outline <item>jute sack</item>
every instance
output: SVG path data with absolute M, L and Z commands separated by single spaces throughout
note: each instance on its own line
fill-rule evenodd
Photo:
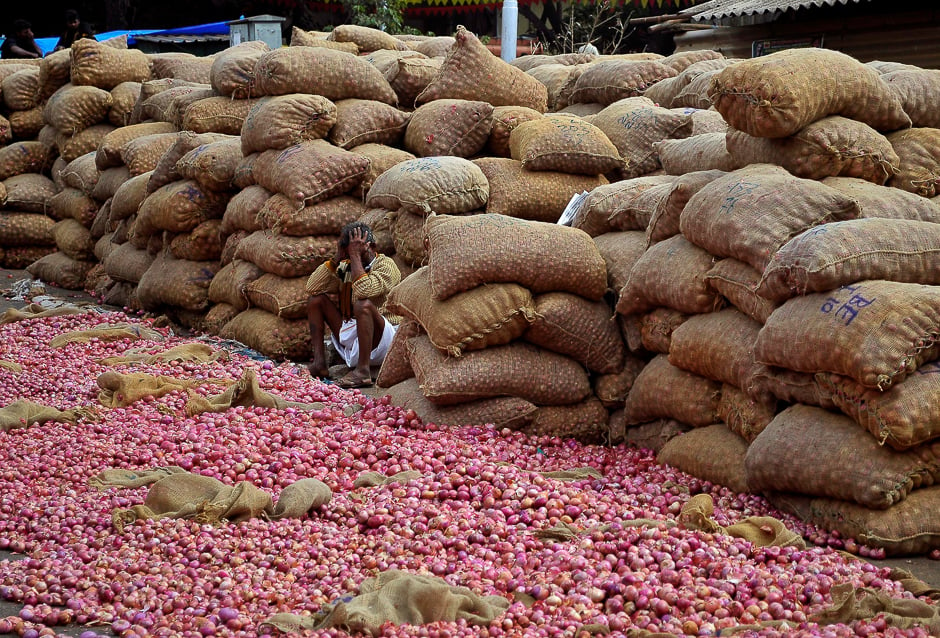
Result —
M 524 336 L 525 340 L 545 349 L 564 354 L 584 364 L 587 369 L 600 374 L 618 373 L 624 366 L 626 349 L 609 305 L 604 301 L 591 302 L 574 294 L 559 292 L 550 292 L 535 297 L 535 317 Z
M 608 290 L 617 293 L 626 285 L 631 271 L 636 262 L 646 250 L 646 243 L 644 235 L 637 231 L 626 231 L 605 233 L 594 238 L 595 244 L 606 265 L 608 284 Z
M 359 49 L 355 42 L 336 42 L 328 40 L 317 32 L 307 32 L 295 26 L 293 26 L 289 46 L 309 46 L 320 47 L 338 50 L 358 55 Z
M 87 261 L 77 261 L 60 252 L 56 252 L 40 258 L 25 268 L 29 274 L 45 282 L 70 290 L 79 290 L 83 288 L 84 281 L 88 273 L 95 264 Z
M 217 273 L 210 284 L 208 290 L 208 297 L 211 302 L 218 304 L 228 304 L 237 311 L 246 310 L 249 305 L 245 290 L 248 284 L 256 280 L 264 274 L 260 268 L 251 262 L 240 260 L 236 260 L 223 266 Z
M 524 162 L 505 158 L 482 158 L 473 161 L 481 168 L 489 183 L 489 198 L 486 204 L 486 212 L 542 222 L 557 222 L 573 196 L 584 191 L 589 191 L 608 182 L 602 175 L 574 174 L 544 170 L 535 171 L 524 169 Z
M 853 502 L 872 509 L 886 509 L 902 501 L 912 490 L 933 485 L 940 469 L 940 443 L 925 444 L 904 452 L 881 446 L 877 440 L 847 417 L 809 406 L 795 405 L 778 414 L 749 446 L 745 462 L 749 487 L 756 491 L 788 492 Z M 839 463 L 820 463 L 821 459 L 840 459 Z
M 209 304 L 207 290 L 212 279 L 221 266 L 217 261 L 207 261 L 197 262 L 175 259 L 170 254 L 160 253 L 141 278 L 138 287 L 138 296 L 144 309 L 155 310 L 163 306 L 171 306 L 196 311 L 205 310 Z
M 151 79 L 151 65 L 147 55 L 136 49 L 117 49 L 97 42 L 93 39 L 81 39 L 71 45 L 71 82 L 76 85 L 89 85 L 109 91 L 122 82 L 129 81 L 142 82 Z
M 113 252 L 119 244 L 112 241 L 115 233 L 108 233 L 96 240 L 94 251 L 95 257 L 98 259 L 102 266 L 107 259 L 111 252 Z M 107 275 L 106 270 L 104 275 Z M 109 275 L 108 279 L 111 279 Z
M 369 53 L 383 49 L 403 51 L 408 50 L 406 45 L 392 35 L 381 30 L 364 26 L 344 24 L 338 26 L 329 32 L 327 39 L 336 42 L 354 42 L 361 53 Z
M 205 133 L 199 134 L 188 131 L 182 131 L 175 134 L 175 140 L 158 159 L 154 167 L 149 181 L 147 185 L 147 192 L 151 193 L 168 184 L 183 179 L 182 175 L 177 166 L 180 160 L 191 151 L 205 145 L 226 141 L 238 143 L 238 137 L 215 133 Z M 235 182 L 235 172 L 242 166 L 240 161 L 234 170 L 230 168 L 226 170 L 233 173 L 231 180 L 236 189 L 240 187 Z
M 592 121 L 594 115 L 603 110 L 607 106 L 597 103 L 592 103 L 588 104 L 575 104 L 569 105 L 556 112 L 566 114 L 575 115 L 583 119 L 588 122 Z
M 854 200 L 817 182 L 794 177 L 781 168 L 768 165 L 754 165 L 730 173 L 708 184 L 689 200 L 680 217 L 680 230 L 687 239 L 718 257 L 733 257 L 763 271 L 777 249 L 799 233 L 823 223 L 858 218 L 858 206 Z
M 267 273 L 245 285 L 244 293 L 251 305 L 260 308 L 285 319 L 300 319 L 307 317 L 307 307 L 310 296 L 306 292 L 305 288 L 307 277 L 284 278 Z
M 316 236 L 294 237 L 276 234 L 269 231 L 258 231 L 249 235 L 240 242 L 235 253 L 235 258 L 250 261 L 266 272 L 287 278 L 306 276 L 311 274 L 316 268 L 334 254 L 337 240 L 335 236 Z
M 905 69 L 882 74 L 881 78 L 898 97 L 904 111 L 911 118 L 913 127 L 940 128 L 940 117 L 933 106 L 934 98 L 940 91 L 940 71 L 933 69 Z
M 0 144 L 7 145 L 11 143 L 13 139 L 11 126 L 9 120 L 1 115 L 0 116 Z
M 940 419 L 933 408 L 940 397 L 940 362 L 930 362 L 922 366 L 911 376 L 884 392 L 867 388 L 844 376 L 826 373 L 817 374 L 816 380 L 819 386 L 839 409 L 873 435 L 880 444 L 886 444 L 897 450 L 905 450 L 940 437 Z
M 271 193 L 262 187 L 253 185 L 239 191 L 229 200 L 222 218 L 219 231 L 223 236 L 227 236 L 239 230 L 251 232 L 264 229 L 258 216 L 261 209 L 271 196 Z
M 37 106 L 37 92 L 40 88 L 40 68 L 28 68 L 13 73 L 3 78 L 0 86 L 3 102 L 9 111 L 22 111 L 29 110 Z
M 218 94 L 239 99 L 254 97 L 254 75 L 256 62 L 269 48 L 267 44 L 259 40 L 254 40 L 231 47 L 217 54 L 214 59 L 210 70 L 209 83 Z
M 676 139 L 691 136 L 692 121 L 690 116 L 681 114 L 656 106 L 648 98 L 638 97 L 617 101 L 598 113 L 592 120 L 592 124 L 603 131 L 618 150 L 626 165 L 623 171 L 623 178 L 635 177 L 651 173 L 660 168 L 659 156 L 653 147 L 653 143 L 668 139 Z
M 137 99 L 131 111 L 129 118 L 129 124 L 133 124 L 140 123 L 152 117 L 152 116 L 144 112 L 144 104 L 152 97 L 158 93 L 182 86 L 195 87 L 204 89 L 206 85 L 201 85 L 185 81 L 168 78 L 144 81 L 140 83 L 140 88 Z M 111 90 L 113 91 L 119 87 Z
M 443 65 L 443 58 L 401 58 L 383 74 L 398 98 L 398 104 L 403 108 L 413 108 L 417 98 L 439 74 Z
M 65 219 L 56 223 L 52 229 L 52 234 L 56 244 L 60 251 L 75 260 L 94 260 L 94 243 L 87 228 L 74 219 Z
M 319 95 L 289 94 L 262 98 L 254 103 L 245 119 L 241 129 L 241 137 L 242 151 L 244 155 L 262 151 L 284 149 L 310 139 L 324 138 L 336 122 L 337 107 L 333 102 Z
M 690 172 L 715 170 L 722 171 L 732 171 L 752 162 L 742 161 L 730 154 L 726 146 L 726 137 L 724 133 L 709 133 L 681 139 L 660 140 L 652 145 L 665 172 L 671 175 L 683 175 Z
M 46 125 L 42 115 L 43 109 L 39 106 L 27 111 L 19 111 L 11 112 L 8 117 L 9 127 L 12 138 L 21 139 L 33 139 L 37 137 L 39 131 Z
M 757 138 L 740 131 L 730 130 L 726 137 L 727 151 L 738 166 L 763 163 L 778 164 L 796 176 L 811 179 L 820 179 L 832 176 L 843 176 L 859 178 L 878 184 L 883 184 L 898 172 L 900 160 L 887 138 L 865 124 L 839 116 L 830 116 L 810 124 L 792 136 L 779 139 Z
M 873 60 L 866 63 L 865 65 L 874 69 L 881 75 L 904 70 L 919 70 L 922 68 L 917 66 L 903 63 L 877 60 Z
M 50 176 L 57 188 L 62 188 L 66 186 L 62 174 L 68 165 L 69 163 L 59 156 L 53 162 L 50 171 Z M 50 154 L 54 149 L 54 143 L 50 146 L 45 142 L 40 142 Z M 54 128 L 47 125 L 41 133 L 50 130 L 54 132 Z
M 236 169 L 243 158 L 241 140 L 233 139 L 202 145 L 186 153 L 177 163 L 177 171 L 182 179 L 193 180 L 209 190 L 220 191 L 226 191 L 232 189 L 232 183 Z
M 778 250 L 764 271 L 757 292 L 762 297 L 779 302 L 798 295 L 831 290 L 865 280 L 876 279 L 935 285 L 940 284 L 940 226 L 931 222 L 870 218 L 828 223 L 797 235 Z
M 128 166 L 131 176 L 140 175 L 154 170 L 164 153 L 171 148 L 176 141 L 177 133 L 156 133 L 142 136 L 131 140 L 125 144 L 121 151 L 121 156 L 124 164 Z
M 657 461 L 662 464 L 672 466 L 701 480 L 724 486 L 737 493 L 750 493 L 745 466 L 745 458 L 748 446 L 745 440 L 731 431 L 723 424 L 718 424 L 694 429 L 669 440 L 657 454 Z
M 881 79 L 877 72 L 845 54 L 833 50 L 805 48 L 780 51 L 767 56 L 745 60 L 724 69 L 713 80 L 709 96 L 717 109 L 732 127 L 758 137 L 787 137 L 828 115 L 841 115 L 867 124 L 880 131 L 891 131 L 910 126 L 910 119 L 904 112 L 899 99 Z
M 151 175 L 150 172 L 131 177 L 119 187 L 112 198 L 110 218 L 110 222 L 118 222 L 136 214 L 141 204 L 147 196 L 147 185 Z
M 577 209 L 571 226 L 580 229 L 594 237 L 617 230 L 644 230 L 647 226 L 634 216 L 626 213 L 633 201 L 644 191 L 659 185 L 672 183 L 675 177 L 661 175 L 642 177 L 619 181 L 594 188 Z
M 710 109 L 682 108 L 673 110 L 692 117 L 692 136 L 706 133 L 717 132 L 727 133 L 729 127 L 718 112 Z
M 625 364 L 621 371 L 610 374 L 597 375 L 594 379 L 594 393 L 606 409 L 623 409 L 626 398 L 637 377 L 646 364 L 645 360 L 633 355 L 628 354 L 625 358 Z
M 364 59 L 350 53 L 318 47 L 287 47 L 264 53 L 258 60 L 255 67 L 255 95 L 282 95 L 296 93 L 317 94 L 331 100 L 353 98 L 370 99 L 392 104 L 397 104 L 397 97 L 381 73 Z
M 641 96 L 645 90 L 657 82 L 677 75 L 677 71 L 663 65 L 659 61 L 647 60 L 601 60 L 590 63 L 583 71 L 577 79 L 568 101 L 570 103 L 600 103 L 608 105 L 625 98 Z
M 816 378 L 814 374 L 801 372 L 763 365 L 758 365 L 747 387 L 743 388 L 749 395 L 758 400 L 772 396 L 786 403 L 798 403 L 820 407 L 831 410 L 838 409 Z
M 709 94 L 714 78 L 720 73 L 721 69 L 717 69 L 704 72 L 691 79 L 676 95 L 672 102 L 672 107 L 677 108 L 684 108 L 709 109 L 712 105 L 712 100 Z
M 517 342 L 465 353 L 460 357 L 449 357 L 434 347 L 425 335 L 409 340 L 410 359 L 421 390 L 430 401 L 438 405 L 451 405 L 486 398 L 505 396 L 518 397 L 540 405 L 564 405 L 584 400 L 590 393 L 590 385 L 586 373 L 580 364 L 565 356 L 545 351 L 528 344 Z
M 724 61 L 724 57 L 719 51 L 705 50 L 699 50 L 695 51 L 688 51 L 678 52 L 663 58 L 658 62 L 674 69 L 678 73 L 682 73 L 694 64 L 709 61 Z
M 679 97 L 691 83 L 703 75 L 710 74 L 731 65 L 734 61 L 721 58 L 715 58 L 696 61 L 682 69 L 677 69 L 678 75 L 672 78 L 668 78 L 660 81 L 648 88 L 643 95 L 664 108 L 674 108 L 687 105 L 680 103 Z
M 524 106 L 544 113 L 547 109 L 547 90 L 542 83 L 492 54 L 479 40 L 476 36 L 458 25 L 454 44 L 448 52 L 439 75 L 417 96 L 416 103 L 423 104 L 442 99 L 481 100 L 495 106 Z
M 520 429 L 533 420 L 538 408 L 530 402 L 516 397 L 503 397 L 478 400 L 451 406 L 438 406 L 427 399 L 422 393 L 417 380 L 410 378 L 388 387 L 387 393 L 391 396 L 392 404 L 402 408 L 414 410 L 425 423 L 434 423 L 439 425 L 460 426 L 482 425 L 491 423 L 500 428 Z
M 735 309 L 726 309 L 721 311 L 691 316 L 672 332 L 668 361 L 673 365 L 711 379 L 740 387 L 746 387 L 755 370 L 754 345 L 761 328 L 760 324 Z
M 647 98 L 654 102 L 655 104 L 664 108 L 672 108 L 674 99 L 679 93 L 688 83 L 681 74 L 661 80 L 650 86 L 643 92 L 642 96 Z
M 28 213 L 22 213 L 3 211 L 0 215 L 0 243 L 4 248 L 24 246 L 41 246 L 56 245 L 52 235 L 52 231 L 55 221 L 44 215 Z
M 766 495 L 773 506 L 821 529 L 838 531 L 843 538 L 853 538 L 869 547 L 884 549 L 887 556 L 907 556 L 924 555 L 940 546 L 940 533 L 934 513 L 940 502 L 940 485 L 912 492 L 904 501 L 886 510 L 875 510 L 853 503 L 827 498 L 817 498 L 792 494 L 774 493 Z
M 443 156 L 471 157 L 481 151 L 488 141 L 493 125 L 493 106 L 485 102 L 479 101 L 448 99 L 439 99 L 421 106 L 413 113 L 406 129 L 404 141 L 405 149 L 420 157 Z
M 349 196 L 339 196 L 298 209 L 295 204 L 283 195 L 275 194 L 268 198 L 260 207 L 255 217 L 258 228 L 249 228 L 242 224 L 242 229 L 251 231 L 264 229 L 285 235 L 300 237 L 318 235 L 338 235 L 345 225 L 359 219 L 366 209 L 362 202 Z
M 427 264 L 427 250 L 424 241 L 425 216 L 402 211 L 392 211 L 386 216 L 390 223 L 395 254 L 410 266 L 419 267 Z
M 104 265 L 107 275 L 116 281 L 138 284 L 146 271 L 153 264 L 154 256 L 148 254 L 146 250 L 135 249 L 129 242 L 115 246 L 104 261 Z
M 182 119 L 186 109 L 196 101 L 214 96 L 215 92 L 211 87 L 205 84 L 188 83 L 171 87 L 152 95 L 144 100 L 142 92 L 141 120 L 148 118 L 172 124 L 177 128 L 182 123 Z
M 222 96 L 216 96 L 198 100 L 189 105 L 184 111 L 180 126 L 181 130 L 189 130 L 198 133 L 217 133 L 238 136 L 250 111 L 256 100 L 252 99 L 235 100 Z
M 597 398 L 592 396 L 582 402 L 570 405 L 556 406 L 540 406 L 532 422 L 520 428 L 525 435 L 536 437 L 555 437 L 576 440 L 586 444 L 599 444 L 608 441 L 609 417 L 607 410 Z
M 102 207 L 112 199 L 118 188 L 130 178 L 129 169 L 124 165 L 107 169 L 100 172 L 99 178 L 91 194 L 94 199 L 102 203 Z
M 534 293 L 561 291 L 573 292 L 588 299 L 598 300 L 603 297 L 607 287 L 606 266 L 592 239 L 583 231 L 554 224 L 521 220 L 500 215 L 483 214 L 466 216 L 437 215 L 429 217 L 425 228 L 429 250 L 430 281 L 433 296 L 440 300 L 485 283 L 516 282 Z M 519 237 L 527 238 L 521 243 Z
M 203 328 L 206 333 L 214 335 L 218 335 L 224 326 L 238 315 L 240 311 L 229 305 L 224 303 L 219 303 L 211 306 L 209 310 L 207 311 L 203 320 Z
M 4 268 L 13 269 L 24 269 L 34 262 L 56 251 L 55 246 L 26 246 L 22 247 L 11 247 L 3 249 L 2 262 Z
M 369 143 L 356 146 L 351 151 L 370 160 L 369 168 L 363 180 L 350 192 L 351 196 L 364 201 L 376 179 L 383 173 L 399 163 L 415 159 L 414 155 L 404 150 L 380 144 Z
M 217 219 L 211 219 L 200 223 L 190 232 L 176 235 L 169 243 L 169 250 L 173 257 L 177 259 L 195 261 L 204 261 L 219 260 L 222 250 L 222 245 L 220 232 L 221 220 Z
M 48 213 L 55 218 L 61 220 L 69 219 L 77 221 L 81 226 L 90 225 L 97 214 L 99 207 L 97 202 L 80 190 L 72 188 L 65 188 L 51 197 L 48 201 Z
M 519 57 L 510 62 L 511 65 L 526 72 L 538 66 L 550 64 L 572 65 L 583 64 L 591 61 L 597 58 L 597 55 L 586 53 L 570 53 L 566 54 L 552 55 L 539 54 L 527 55 Z
M 511 157 L 510 137 L 513 130 L 523 123 L 541 118 L 542 114 L 530 108 L 517 106 L 503 106 L 493 108 L 493 126 L 487 146 L 488 150 L 494 155 L 501 157 Z
M 214 60 L 208 57 L 199 57 L 189 54 L 173 52 L 174 53 L 152 54 L 148 56 L 151 62 L 153 79 L 172 78 L 207 84 L 210 82 L 210 70 Z
M 525 72 L 545 85 L 547 93 L 547 111 L 556 111 L 567 106 L 567 99 L 562 97 L 562 91 L 569 83 L 573 84 L 587 65 L 575 65 L 548 64 L 537 66 Z
M 777 398 L 771 395 L 753 397 L 743 390 L 731 384 L 723 384 L 717 410 L 718 417 L 730 430 L 743 438 L 750 444 L 767 426 L 777 414 Z
M 162 230 L 178 233 L 189 232 L 206 219 L 221 218 L 229 197 L 225 194 L 208 190 L 191 180 L 169 183 L 150 195 L 142 202 L 138 211 L 137 222 L 139 230 L 144 231 Z
M 57 192 L 56 186 L 48 177 L 35 173 L 24 173 L 4 179 L 2 183 L 6 192 L 5 207 L 22 212 L 53 213 L 52 201 Z
M 249 309 L 240 313 L 221 329 L 219 336 L 225 339 L 233 339 L 244 344 L 266 356 L 277 359 L 302 359 L 310 355 L 309 323 L 305 320 L 289 320 L 278 317 L 261 309 Z
M 618 410 L 610 415 L 610 430 L 608 435 L 611 445 L 622 443 L 629 447 L 652 450 L 655 454 L 659 452 L 666 442 L 692 429 L 689 425 L 681 423 L 672 419 L 662 419 L 644 424 L 627 427 L 624 420 L 624 410 Z
M 671 418 L 695 427 L 705 426 L 718 422 L 717 409 L 722 384 L 670 365 L 666 355 L 658 355 L 639 373 L 626 399 L 625 416 L 627 425 L 639 424 L 663 418 Z
M 222 255 L 220 259 L 221 263 L 224 265 L 231 263 L 234 259 L 238 246 L 241 242 L 252 233 L 245 231 L 235 231 L 226 238 L 223 247 Z
M 722 171 L 711 171 L 696 171 L 679 176 L 667 186 L 661 185 L 653 188 L 660 189 L 669 188 L 669 192 L 654 209 L 647 225 L 646 234 L 650 245 L 680 233 L 679 224 L 682 211 L 692 196 L 708 184 L 724 175 Z M 638 206 L 642 205 L 642 200 L 637 202 Z
M 466 213 L 485 207 L 490 191 L 487 178 L 477 165 L 463 158 L 440 156 L 409 160 L 397 164 L 376 178 L 366 197 L 366 205 L 372 208 L 383 208 L 425 215 L 434 212 L 440 214 L 459 214 Z
M 68 163 L 62 172 L 61 177 L 64 182 L 66 187 L 77 189 L 90 196 L 96 185 L 100 175 L 94 164 L 94 157 L 95 153 L 91 152 Z
M 616 310 L 622 314 L 641 313 L 658 306 L 671 308 L 688 314 L 709 313 L 721 306 L 720 296 L 705 282 L 705 275 L 714 265 L 716 260 L 712 255 L 691 243 L 680 234 L 651 246 L 639 259 L 631 270 L 629 281 L 621 290 Z
M 16 142 L 0 149 L 0 180 L 5 180 L 10 177 L 26 173 L 41 173 L 50 160 L 50 150 L 40 142 L 26 141 L 28 142 Z
M 139 98 L 141 90 L 142 83 L 138 82 L 122 82 L 110 91 L 112 98 L 112 105 L 108 114 L 108 121 L 116 127 L 123 127 L 131 125 L 134 108 Z
M 668 355 L 670 353 L 672 336 L 673 332 L 688 319 L 690 315 L 668 308 L 657 308 L 640 316 L 640 331 L 643 347 L 650 352 Z
M 706 273 L 705 278 L 706 283 L 725 298 L 728 302 L 753 320 L 763 324 L 779 304 L 757 294 L 757 288 L 761 280 L 761 273 L 745 263 L 729 258 L 720 261 Z
M 442 36 L 430 37 L 416 42 L 408 43 L 405 37 L 399 35 L 398 38 L 406 41 L 406 44 L 412 49 L 430 58 L 441 57 L 445 57 L 449 51 L 456 43 L 456 39 L 452 36 Z
M 311 140 L 283 150 L 271 150 L 261 153 L 255 161 L 252 172 L 257 183 L 273 193 L 282 193 L 299 208 L 345 194 L 361 182 L 369 168 L 369 159 L 333 146 L 325 140 Z
M 859 204 L 861 218 L 907 219 L 934 222 L 940 222 L 940 206 L 930 199 L 901 189 L 877 185 L 860 179 L 840 177 L 830 177 L 822 180 L 823 184 L 839 191 L 855 200 Z
M 108 91 L 88 86 L 76 86 L 68 84 L 58 90 L 46 101 L 43 112 L 43 118 L 46 123 L 52 125 L 62 134 L 70 135 L 78 132 L 91 125 L 105 120 L 113 101 L 111 95 Z
M 444 301 L 438 301 L 431 295 L 428 267 L 422 267 L 406 278 L 389 293 L 387 304 L 388 311 L 419 322 L 434 347 L 452 356 L 458 356 L 467 351 L 505 344 L 521 336 L 536 317 L 535 303 L 530 292 L 517 284 L 510 283 L 485 285 L 454 295 Z
M 888 135 L 888 139 L 900 159 L 900 171 L 888 180 L 887 185 L 898 188 L 927 197 L 937 196 L 940 182 L 940 130 L 931 128 L 913 128 Z
M 510 151 L 513 159 L 521 161 L 524 168 L 534 171 L 555 171 L 591 175 L 604 174 L 623 168 L 624 164 L 617 149 L 601 130 L 576 116 L 549 114 L 537 119 L 524 122 L 515 128 L 510 135 Z
M 372 143 L 395 145 L 399 143 L 403 136 L 409 120 L 409 115 L 390 105 L 373 100 L 353 99 L 339 100 L 336 105 L 336 122 L 329 132 L 330 141 L 341 148 L 350 149 L 361 144 Z
M 761 331 L 756 344 L 755 355 L 758 362 L 804 372 L 831 372 L 850 377 L 867 387 L 885 390 L 914 372 L 920 365 L 937 357 L 936 341 L 940 330 L 940 287 L 875 280 L 861 282 L 832 291 L 807 295 L 787 301 L 770 316 Z
M 422 329 L 419 323 L 410 319 L 402 318 L 392 340 L 375 381 L 376 386 L 383 388 L 390 388 L 404 381 L 414 378 L 414 372 L 411 365 L 407 340 L 422 334 Z M 414 392 L 421 394 L 415 382 Z M 420 394 L 421 400 L 427 401 L 423 398 Z

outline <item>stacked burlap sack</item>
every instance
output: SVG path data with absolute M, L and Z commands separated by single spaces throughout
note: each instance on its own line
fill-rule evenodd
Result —
M 931 96 L 931 75 L 904 78 L 906 95 L 887 86 L 871 69 L 835 52 L 809 51 L 813 64 L 793 61 L 779 89 L 786 119 L 756 100 L 734 101 L 741 88 L 713 89 L 719 112 L 732 124 L 724 151 L 735 160 L 723 171 L 707 161 L 671 169 L 663 148 L 686 140 L 660 142 L 656 147 L 670 176 L 639 178 L 596 188 L 576 213 L 574 224 L 590 233 L 607 261 L 611 285 L 617 287 L 625 337 L 632 348 L 656 354 L 632 384 L 623 413 L 615 413 L 611 423 L 613 438 L 644 428 L 643 440 L 660 445 L 659 459 L 699 477 L 741 491 L 769 494 L 775 503 L 810 522 L 894 554 L 923 553 L 940 545 L 940 533 L 927 513 L 936 506 L 936 437 L 925 409 L 936 402 L 930 382 L 937 364 L 937 288 L 938 206 L 922 195 L 930 195 L 936 155 L 897 142 L 918 129 L 895 130 L 908 125 L 905 112 Z M 856 81 L 824 98 L 806 89 L 840 63 L 839 77 L 852 70 Z M 781 62 L 773 57 L 737 63 L 713 75 L 713 88 L 763 64 L 775 70 Z M 752 74 L 744 84 L 764 86 Z M 919 179 L 897 180 L 906 171 Z M 680 155 L 697 158 L 688 146 Z

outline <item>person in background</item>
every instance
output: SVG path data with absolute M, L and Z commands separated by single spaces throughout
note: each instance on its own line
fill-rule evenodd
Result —
M 36 42 L 31 28 L 31 24 L 26 20 L 18 19 L 13 22 L 12 27 L 12 35 L 7 36 L 0 47 L 0 58 L 5 59 L 34 59 L 43 57 L 43 52 Z
M 381 364 L 389 348 L 400 318 L 386 312 L 385 303 L 390 290 L 402 280 L 400 270 L 391 258 L 375 252 L 375 242 L 371 228 L 363 222 L 352 222 L 343 228 L 337 243 L 337 254 L 316 269 L 307 281 L 306 290 L 311 297 L 308 303 L 308 316 L 312 345 L 310 368 L 311 376 L 325 379 L 330 375 L 326 363 L 324 336 L 326 326 L 330 327 L 332 343 L 351 371 L 336 382 L 342 388 L 366 388 L 372 385 L 371 366 Z M 329 295 L 338 294 L 338 306 Z M 361 352 L 369 352 L 370 356 L 362 356 Z
M 65 29 L 54 49 L 56 51 L 68 48 L 77 40 L 85 38 L 91 39 L 95 39 L 93 31 L 89 25 L 81 20 L 77 11 L 70 9 L 65 11 L 64 17 L 65 21 Z

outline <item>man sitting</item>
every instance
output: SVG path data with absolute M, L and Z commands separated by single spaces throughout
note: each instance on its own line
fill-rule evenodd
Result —
M 381 365 L 401 318 L 385 312 L 385 304 L 388 294 L 401 280 L 401 273 L 392 259 L 375 251 L 375 242 L 371 229 L 364 222 L 354 222 L 341 229 L 336 255 L 314 271 L 306 283 L 306 290 L 311 296 L 308 306 L 308 315 L 312 344 L 310 371 L 313 377 L 326 378 L 330 375 L 326 363 L 324 338 L 325 326 L 329 326 L 333 345 L 352 370 L 337 382 L 342 388 L 363 388 L 372 386 L 371 365 Z M 330 294 L 338 294 L 338 305 L 331 300 Z M 361 352 L 369 352 L 371 356 L 360 356 Z
M 18 19 L 13 22 L 12 27 L 12 35 L 7 36 L 0 46 L 0 58 L 5 59 L 34 59 L 43 57 L 43 52 L 36 42 L 29 21 Z
M 70 48 L 75 41 L 81 39 L 96 39 L 90 26 L 81 20 L 77 11 L 70 9 L 65 11 L 64 18 L 65 28 L 56 45 L 54 51 Z

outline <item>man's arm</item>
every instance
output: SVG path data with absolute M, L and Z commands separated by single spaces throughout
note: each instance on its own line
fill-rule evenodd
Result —
M 340 283 L 335 273 L 336 266 L 331 259 L 322 264 L 310 275 L 305 286 L 306 292 L 312 296 L 324 293 L 333 293 L 338 292 Z
M 42 51 L 34 41 L 33 43 L 34 50 L 29 50 L 21 47 L 16 44 L 11 44 L 10 50 L 15 54 L 22 57 L 35 58 L 42 58 Z

